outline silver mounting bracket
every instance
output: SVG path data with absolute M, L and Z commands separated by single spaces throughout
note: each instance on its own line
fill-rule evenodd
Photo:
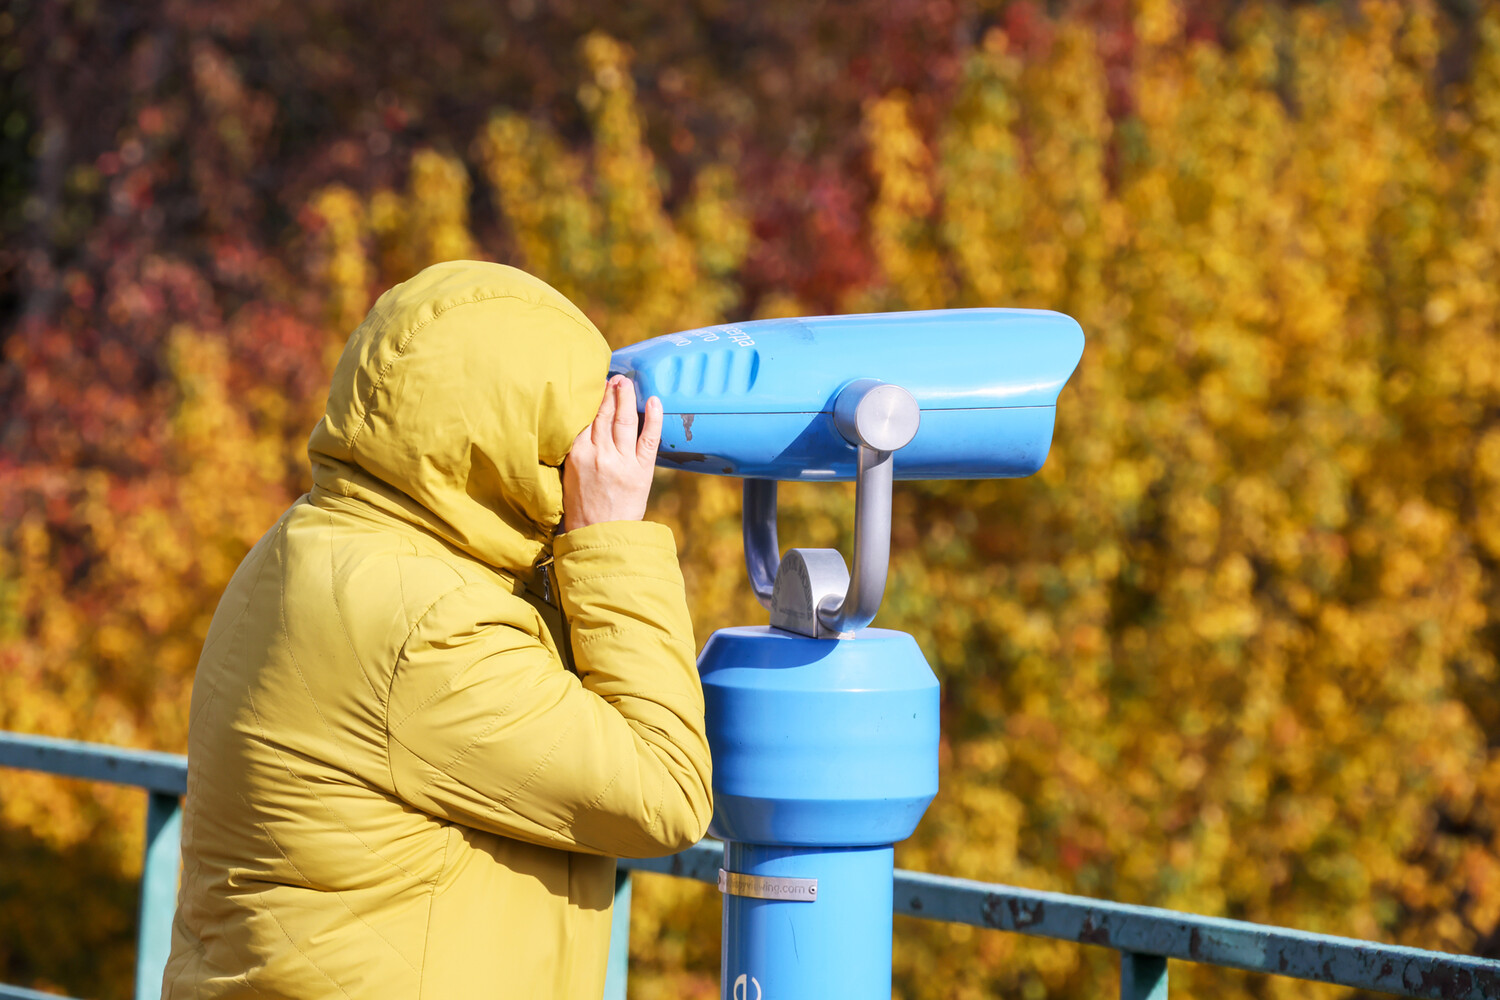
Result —
M 857 449 L 856 510 L 852 574 L 836 549 L 791 549 L 783 558 L 777 540 L 775 480 L 745 480 L 744 489 L 743 534 L 747 568 L 756 598 L 771 611 L 771 625 L 817 638 L 844 638 L 867 626 L 875 616 L 883 595 L 889 563 L 893 453 L 908 444 L 919 429 L 920 407 L 903 387 L 863 378 L 845 386 L 834 400 L 833 421 L 841 436 Z
M 818 609 L 825 600 L 841 601 L 848 590 L 850 579 L 843 557 L 834 549 L 793 548 L 787 551 L 780 560 L 770 605 L 770 624 L 775 627 L 816 638 L 844 638 L 851 634 L 832 630 L 819 618 Z

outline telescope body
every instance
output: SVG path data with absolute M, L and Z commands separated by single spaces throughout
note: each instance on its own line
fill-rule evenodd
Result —
M 666 416 L 657 464 L 689 471 L 754 479 L 845 481 L 856 478 L 857 450 L 836 427 L 835 406 L 841 390 L 859 378 L 901 385 L 920 407 L 920 426 L 912 442 L 894 452 L 894 478 L 912 480 L 1027 477 L 1041 467 L 1050 446 L 1057 395 L 1081 356 L 1084 335 L 1073 318 L 1051 311 L 988 308 L 761 320 L 668 334 L 614 352 L 611 372 L 625 374 L 635 382 L 639 400 L 659 396 Z
M 892 479 L 1004 478 L 1030 475 L 1040 468 L 1050 448 L 1057 396 L 1082 355 L 1083 335 L 1077 323 L 1061 313 L 1015 309 L 971 309 L 754 321 L 665 335 L 615 352 L 610 370 L 632 378 L 642 407 L 649 396 L 660 397 L 665 415 L 658 465 L 745 479 L 744 550 L 752 589 L 769 611 L 771 624 L 715 631 L 699 657 L 713 770 L 714 813 L 709 832 L 725 841 L 719 884 L 723 902 L 722 999 L 734 1000 L 889 1000 L 891 982 L 893 845 L 911 835 L 938 789 L 939 683 L 911 635 L 867 627 L 879 608 L 888 570 Z M 780 549 L 776 521 L 777 480 L 857 480 L 852 572 L 836 550 Z

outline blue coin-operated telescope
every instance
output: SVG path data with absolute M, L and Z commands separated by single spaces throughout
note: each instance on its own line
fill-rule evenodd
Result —
M 660 336 L 614 353 L 611 371 L 632 377 L 640 400 L 659 396 L 666 416 L 658 465 L 744 478 L 743 532 L 747 567 L 756 597 L 769 609 L 770 624 L 715 631 L 699 658 L 713 761 L 714 817 L 709 831 L 726 842 L 718 884 L 723 896 L 722 997 L 726 1000 L 816 1000 L 890 997 L 894 844 L 912 833 L 938 789 L 939 686 L 911 635 L 870 627 L 884 593 L 889 555 L 892 480 L 1023 477 L 1039 470 L 1049 450 L 1057 395 L 1081 358 L 1084 337 L 1076 321 L 1060 313 L 1017 309 L 971 309 L 767 320 Z M 776 515 L 777 480 L 857 481 L 852 573 L 836 549 L 778 549 Z

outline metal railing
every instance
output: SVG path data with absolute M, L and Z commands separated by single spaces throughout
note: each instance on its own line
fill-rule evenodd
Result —
M 1163 909 L 900 870 L 895 874 L 895 912 L 903 915 L 1111 948 L 1121 954 L 1120 993 L 1122 1000 L 1167 1000 L 1167 958 L 1176 959 L 1412 997 L 1446 1000 L 1500 1000 L 1500 961 L 1397 946 Z M 149 792 L 136 969 L 136 1000 L 157 999 L 169 948 L 177 878 L 181 796 L 186 786 L 186 760 L 182 757 L 0 731 L 0 766 L 129 785 Z M 642 871 L 714 883 L 723 860 L 721 845 L 708 840 L 668 858 L 621 861 L 605 1000 L 625 999 L 630 910 L 630 871 Z M 0 984 L 0 1000 L 53 1000 L 52 995 Z
M 183 756 L 0 731 L 0 766 L 137 787 L 149 793 L 138 918 L 135 993 L 137 1000 L 158 998 L 170 948 L 172 920 L 175 908 L 180 849 L 181 799 L 186 789 L 187 762 Z M 50 995 L 0 983 L 0 1000 L 32 1000 Z

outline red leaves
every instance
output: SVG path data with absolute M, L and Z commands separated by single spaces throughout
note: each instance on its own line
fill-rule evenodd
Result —
M 818 165 L 783 160 L 760 162 L 760 173 L 752 173 L 745 186 L 758 193 L 754 223 L 755 242 L 746 265 L 745 282 L 752 298 L 759 293 L 786 289 L 815 311 L 834 312 L 847 293 L 870 282 L 874 263 L 864 233 L 864 208 L 869 195 L 865 185 L 851 181 L 848 169 L 828 160 Z

